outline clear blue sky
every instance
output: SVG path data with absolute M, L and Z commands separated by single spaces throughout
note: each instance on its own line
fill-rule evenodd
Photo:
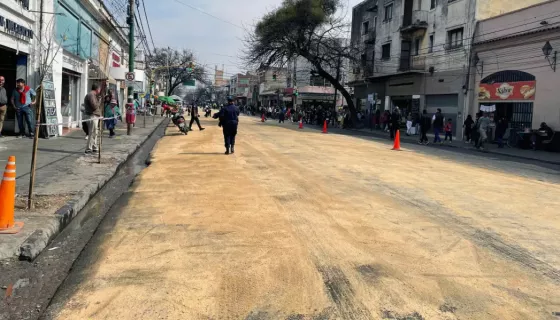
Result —
M 227 77 L 236 72 L 243 70 L 239 57 L 242 53 L 243 47 L 242 41 L 247 29 L 251 29 L 255 22 L 266 13 L 279 5 L 282 0 L 144 0 L 147 9 L 155 45 L 159 47 L 186 48 L 194 51 L 201 64 L 206 64 L 213 70 L 215 65 L 225 65 Z M 346 0 L 346 2 L 351 8 L 362 0 Z M 351 16 L 350 11 L 347 16 Z

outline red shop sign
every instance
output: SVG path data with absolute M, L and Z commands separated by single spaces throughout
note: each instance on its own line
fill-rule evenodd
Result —
M 536 81 L 522 81 L 518 82 L 508 82 L 489 84 L 480 84 L 478 92 L 479 101 L 504 100 L 534 100 L 536 91 Z
M 120 67 L 121 63 L 120 65 L 121 57 L 117 53 L 113 52 L 112 53 L 112 66 L 115 67 Z

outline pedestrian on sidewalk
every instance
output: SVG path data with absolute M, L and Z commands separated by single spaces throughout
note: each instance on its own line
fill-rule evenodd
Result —
M 474 122 L 471 115 L 468 115 L 465 121 L 463 126 L 465 134 L 465 143 L 470 143 L 471 141 L 472 131 L 474 123 Z
M 490 125 L 490 120 L 487 115 L 487 114 L 481 111 L 480 114 L 481 114 L 478 123 L 478 130 L 479 136 L 478 149 L 483 150 L 484 150 L 484 143 L 486 142 L 487 138 L 487 131 Z
M 445 139 L 443 140 L 447 141 L 448 137 L 451 144 L 452 140 L 452 120 L 453 119 L 449 118 L 446 124 L 444 129 L 445 131 Z
M 133 96 L 128 96 L 126 107 L 126 116 L 125 114 L 126 123 L 131 125 L 133 127 L 136 121 L 136 116 L 137 112 L 136 107 Z
M 285 113 L 281 110 L 279 114 L 279 123 L 284 123 L 285 119 Z
M 226 150 L 225 155 L 233 154 L 235 151 L 235 140 L 237 132 L 238 126 L 238 117 L 240 112 L 238 107 L 234 103 L 233 97 L 229 96 L 227 99 L 228 105 L 220 110 L 219 112 L 214 115 L 214 118 L 219 118 L 220 120 L 219 125 L 221 125 L 223 130 L 224 142 Z
M 14 89 L 13 94 L 11 100 L 16 109 L 16 115 L 18 123 L 19 129 L 19 136 L 23 138 L 25 135 L 24 119 L 27 125 L 28 129 L 28 137 L 33 139 L 34 135 L 34 123 L 33 119 L 34 115 L 32 109 L 36 102 L 36 93 L 33 89 L 26 85 L 25 80 L 21 79 L 16 79 L 16 89 Z
M 502 148 L 504 147 L 504 143 L 503 139 L 508 127 L 508 123 L 504 116 L 498 120 L 498 122 L 496 126 L 496 137 L 498 144 L 498 148 Z
M 197 102 L 194 102 L 191 108 L 191 118 L 189 126 L 189 131 L 192 131 L 192 126 L 195 121 L 196 121 L 200 131 L 202 131 L 206 129 L 202 127 L 201 126 L 199 119 L 199 116 Z
M 5 82 L 5 78 L 2 76 L 0 76 L 0 138 L 3 138 L 2 131 L 3 127 L 3 123 L 5 119 L 5 116 L 7 111 L 7 107 L 8 101 L 6 89 L 4 87 Z
M 395 107 L 394 111 L 393 112 L 390 117 L 391 121 L 390 128 L 391 126 L 390 133 L 390 138 L 393 140 L 395 138 L 396 132 L 400 129 L 401 117 L 400 111 L 399 107 Z
M 411 135 L 412 127 L 412 114 L 410 113 L 408 113 L 406 121 L 406 126 L 407 128 L 406 135 L 409 136 Z
M 440 108 L 438 108 L 432 119 L 434 131 L 434 143 L 440 143 L 441 145 L 442 141 L 440 135 L 443 129 L 444 125 L 444 118 L 443 116 Z
M 115 134 L 114 129 L 117 123 L 117 119 L 120 115 L 120 111 L 116 99 L 112 99 L 109 101 L 110 102 L 105 104 L 104 113 L 104 118 L 110 118 L 105 120 L 104 120 L 106 128 L 110 131 L 109 137 L 112 138 L 116 135 Z
M 98 147 L 97 143 L 98 135 L 99 122 L 98 118 L 101 118 L 101 111 L 100 104 L 99 100 L 100 88 L 97 84 L 93 84 L 89 93 L 84 97 L 85 118 L 84 120 L 88 121 L 88 137 L 87 146 L 85 152 L 87 154 L 94 153 L 98 153 Z
M 422 144 L 426 144 L 426 146 L 429 142 L 428 140 L 427 133 L 431 126 L 431 117 L 428 115 L 427 110 L 423 110 L 423 112 L 420 121 L 420 125 L 421 137 L 419 143 Z

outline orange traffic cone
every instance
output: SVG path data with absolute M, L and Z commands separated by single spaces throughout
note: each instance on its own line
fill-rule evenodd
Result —
M 396 133 L 394 141 L 394 148 L 393 146 L 392 150 L 400 151 L 400 130 L 397 130 Z
M 7 163 L 0 188 L 0 234 L 14 234 L 19 232 L 23 226 L 23 222 L 15 222 L 14 219 L 15 197 L 16 183 L 16 164 L 15 156 L 10 156 Z
M 303 122 L 301 118 L 299 121 L 299 129 L 303 129 Z
M 322 131 L 322 133 L 328 133 L 327 130 L 327 122 L 325 119 Z
M 265 122 L 265 116 L 263 112 L 261 119 L 261 122 Z

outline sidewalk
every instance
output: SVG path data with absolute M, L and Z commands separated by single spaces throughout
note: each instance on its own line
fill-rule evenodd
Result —
M 516 148 L 510 148 L 506 146 L 503 148 L 498 148 L 497 144 L 489 143 L 485 143 L 485 151 L 480 151 L 475 148 L 473 144 L 468 144 L 454 138 L 452 143 L 447 142 L 440 146 L 439 144 L 429 144 L 433 147 L 450 148 L 459 148 L 463 150 L 471 152 L 474 154 L 482 154 L 486 153 L 491 154 L 498 154 L 504 156 L 526 160 L 539 161 L 545 163 L 556 165 L 560 165 L 560 153 L 550 152 L 538 150 L 527 150 Z M 349 129 L 329 128 L 329 132 L 340 134 L 360 134 L 389 140 L 389 133 L 381 130 L 370 130 L 369 128 L 357 129 Z M 401 143 L 409 143 L 418 144 L 420 135 L 406 136 L 405 131 L 401 130 Z M 309 128 L 319 130 L 323 129 L 320 126 L 304 124 L 305 128 Z M 433 142 L 434 134 L 428 134 L 429 141 Z M 298 125 L 298 122 L 293 122 L 292 125 Z M 442 141 L 444 137 L 442 134 Z
M 108 131 L 104 130 L 101 165 L 97 163 L 97 155 L 84 155 L 86 143 L 84 132 L 80 129 L 71 132 L 64 136 L 51 139 L 39 139 L 35 181 L 35 209 L 30 211 L 26 209 L 33 139 L 0 139 L 0 165 L 3 169 L 9 156 L 15 154 L 17 167 L 16 194 L 16 220 L 25 222 L 23 230 L 15 235 L 0 235 L 0 260 L 18 255 L 24 259 L 32 259 L 41 252 L 52 238 L 62 230 L 104 184 L 113 177 L 119 167 L 132 155 L 166 118 L 158 117 L 147 117 L 146 128 L 142 128 L 144 118 L 140 115 L 130 137 L 126 135 L 126 124 L 119 123 L 116 130 L 117 138 L 108 139 Z
M 516 148 L 511 148 L 506 146 L 503 148 L 498 148 L 498 145 L 493 143 L 485 143 L 485 151 L 480 151 L 475 148 L 473 144 L 468 144 L 461 140 L 458 140 L 454 138 L 453 142 L 444 142 L 442 147 L 460 148 L 470 150 L 474 152 L 482 152 L 493 153 L 521 159 L 534 160 L 552 164 L 560 165 L 560 153 L 550 152 L 538 150 L 527 150 Z M 365 129 L 352 129 L 352 131 L 357 131 L 370 134 L 370 135 L 378 137 L 389 138 L 389 133 L 386 133 L 380 130 L 372 130 L 363 128 Z M 403 130 L 401 130 L 401 142 L 412 143 L 417 143 L 420 137 L 419 135 L 407 136 Z M 429 141 L 432 143 L 434 138 L 434 134 L 428 134 Z M 442 142 L 445 135 L 441 135 Z

